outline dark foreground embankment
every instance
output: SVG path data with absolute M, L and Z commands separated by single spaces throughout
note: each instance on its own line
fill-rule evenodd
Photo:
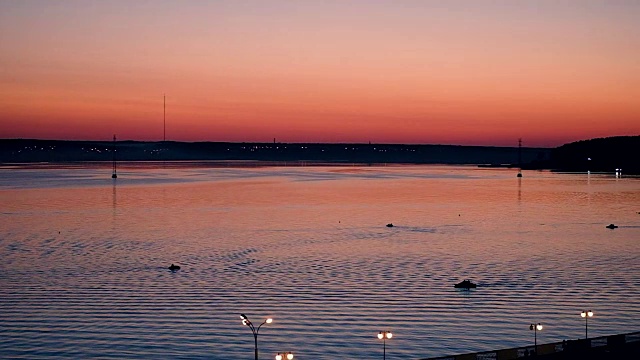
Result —
M 464 360 L 487 359 L 503 360 L 532 358 L 548 360 L 580 359 L 593 360 L 626 359 L 640 359 L 640 332 L 632 333 L 585 339 L 542 344 L 537 345 L 537 348 L 533 346 L 496 350 L 486 352 L 472 353 L 425 359 L 421 360 Z

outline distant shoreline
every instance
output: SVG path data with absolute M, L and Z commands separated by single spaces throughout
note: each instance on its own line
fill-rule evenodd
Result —
M 250 160 L 238 161 L 202 160 L 196 161 L 188 160 L 154 161 L 139 160 L 135 161 L 126 161 L 118 163 L 118 170 L 127 169 L 153 169 L 158 168 L 173 169 L 196 168 L 230 168 L 243 169 L 277 167 L 311 167 L 360 168 L 403 167 L 407 166 L 460 167 L 475 168 L 482 170 L 502 169 L 507 170 L 518 170 L 518 165 L 500 165 L 464 164 L 414 163 L 356 163 L 334 162 L 294 161 L 254 161 Z M 0 170 L 5 169 L 77 169 L 82 168 L 111 169 L 112 161 L 69 161 L 67 162 L 33 162 L 11 163 L 0 163 Z M 559 173 L 588 175 L 583 171 L 574 171 L 538 168 L 539 169 L 523 169 L 527 171 L 545 171 Z M 590 171 L 590 175 L 615 175 L 615 172 L 597 171 Z M 640 178 L 640 174 L 624 173 L 619 177 L 632 178 Z
M 233 161 L 355 163 L 370 164 L 374 163 L 449 164 L 516 164 L 520 154 L 524 163 L 549 157 L 550 149 L 543 148 L 491 147 L 447 145 L 364 144 L 334 144 L 276 143 L 172 142 L 150 142 L 128 141 L 115 142 L 103 141 L 72 141 L 12 139 L 14 140 L 0 140 L 0 163 L 41 162 L 113 161 L 114 157 L 118 161 Z
M 248 166 L 281 166 L 285 164 L 300 166 L 317 166 L 321 164 L 344 165 L 360 164 L 366 166 L 377 164 L 411 164 L 474 165 L 485 168 L 521 168 L 525 170 L 549 170 L 563 172 L 590 172 L 613 173 L 620 168 L 623 175 L 640 174 L 640 161 L 635 154 L 640 153 L 640 136 L 622 136 L 574 142 L 551 149 L 547 148 L 440 145 L 319 143 L 257 143 L 146 141 L 82 141 L 15 139 L 0 139 L 0 164 L 35 163 L 58 163 L 109 162 L 148 161 L 169 162 L 176 161 L 207 162 L 219 162 L 228 166 L 232 162 Z

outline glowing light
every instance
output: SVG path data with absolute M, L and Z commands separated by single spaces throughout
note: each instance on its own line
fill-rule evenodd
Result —
M 294 357 L 293 353 L 289 352 L 285 353 L 282 353 L 284 354 L 279 353 L 275 356 L 275 360 L 282 360 L 286 358 L 288 360 L 292 360 Z

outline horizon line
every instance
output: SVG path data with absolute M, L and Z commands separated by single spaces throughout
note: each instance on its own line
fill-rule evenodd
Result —
M 183 140 L 138 140 L 132 139 L 118 140 L 117 142 L 161 143 L 165 142 L 182 143 L 216 143 L 239 144 L 293 144 L 338 145 L 387 145 L 418 146 L 447 146 L 470 147 L 501 148 L 519 148 L 518 142 L 514 142 L 513 146 L 505 145 L 490 145 L 443 143 L 417 143 L 373 142 L 369 141 L 363 142 L 306 142 L 302 141 L 282 142 L 276 142 L 274 137 L 273 142 L 269 141 L 227 141 L 205 140 L 195 140 L 191 141 Z M 625 138 L 640 137 L 640 134 L 636 135 L 618 135 L 575 140 L 552 146 L 528 146 L 524 145 L 521 147 L 532 149 L 551 149 L 560 147 L 567 144 L 600 139 Z M 0 141 L 22 140 L 23 141 L 48 141 L 81 142 L 112 142 L 114 139 L 54 139 L 32 138 L 21 138 L 0 138 Z
M 483 147 L 506 148 L 518 148 L 517 142 L 513 146 L 501 145 L 489 145 L 441 143 L 411 143 L 357 142 L 304 142 L 300 141 L 286 142 L 252 141 L 231 141 L 199 140 L 190 141 L 182 140 L 145 140 L 125 139 L 123 140 L 117 140 L 118 143 L 128 142 L 151 143 L 161 143 L 165 142 L 178 143 L 216 143 L 239 144 L 265 144 L 269 145 L 286 144 L 330 145 L 383 145 L 387 146 L 391 145 L 404 146 L 447 146 L 470 147 Z M 113 139 L 96 140 L 94 139 L 54 139 L 32 138 L 0 138 L 0 141 L 9 141 L 13 140 L 30 141 L 50 141 L 73 142 L 113 142 Z M 522 148 L 527 148 L 552 149 L 572 142 L 571 141 L 557 146 L 522 146 Z M 585 141 L 598 138 L 578 140 L 573 142 Z M 632 136 L 612 136 L 615 137 L 634 137 Z

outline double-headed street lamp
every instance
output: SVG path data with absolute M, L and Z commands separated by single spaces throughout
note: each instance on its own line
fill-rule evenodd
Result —
M 537 324 L 530 324 L 530 330 L 533 330 L 534 332 L 534 349 L 536 355 L 537 353 L 537 331 L 539 331 L 543 329 L 543 327 L 540 322 Z
M 293 353 L 289 352 L 285 352 L 283 353 L 279 353 L 275 356 L 275 360 L 292 360 L 294 357 Z
M 586 311 L 582 311 L 581 313 L 581 317 L 585 319 L 585 339 L 588 339 L 588 318 L 593 317 L 594 313 L 590 310 Z
M 242 324 L 248 326 L 251 330 L 253 334 L 254 338 L 254 340 L 255 360 L 258 360 L 258 339 L 257 341 L 259 331 L 262 325 L 266 324 L 264 323 L 270 324 L 273 320 L 272 318 L 268 318 L 261 324 L 256 328 L 252 323 L 247 317 L 247 316 L 243 314 L 239 314 L 242 320 Z
M 377 336 L 379 337 L 377 338 L 383 340 L 383 360 L 387 359 L 386 358 L 386 339 L 391 339 L 393 335 L 390 331 L 381 331 Z

